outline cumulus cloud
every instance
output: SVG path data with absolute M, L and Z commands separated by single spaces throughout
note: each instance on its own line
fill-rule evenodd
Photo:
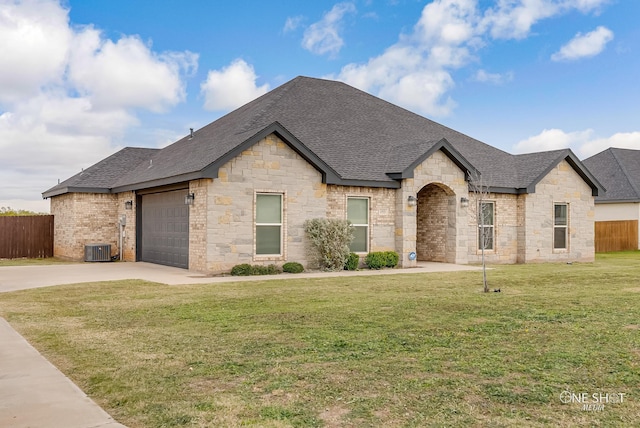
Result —
M 347 83 L 423 114 L 441 116 L 449 114 L 456 103 L 447 94 L 456 86 L 451 72 L 468 65 L 477 59 L 478 51 L 495 39 L 521 39 L 529 36 L 534 25 L 542 20 L 575 10 L 584 13 L 596 12 L 609 0 L 533 0 L 527 1 L 499 0 L 493 7 L 481 10 L 478 0 L 434 0 L 424 7 L 420 18 L 411 31 L 400 36 L 397 43 L 389 47 L 381 54 L 370 59 L 365 63 L 351 63 L 343 67 L 339 73 L 327 77 Z M 475 80 L 496 84 L 503 84 L 514 78 L 512 73 L 493 74 L 482 70 L 475 75 Z
M 614 36 L 612 31 L 605 27 L 600 26 L 595 30 L 585 34 L 579 33 L 565 45 L 560 48 L 560 50 L 552 55 L 551 59 L 555 61 L 570 61 L 588 57 L 592 57 L 597 55 L 603 51 L 607 43 L 613 40 Z
M 357 12 L 353 3 L 340 3 L 333 6 L 331 10 L 325 14 L 321 20 L 312 24 L 305 30 L 302 42 L 302 46 L 311 52 L 319 55 L 328 54 L 332 56 L 336 55 L 344 45 L 344 41 L 340 34 L 343 24 L 343 19 L 347 14 Z
M 283 27 L 283 32 L 286 33 L 293 31 L 295 31 L 301 24 L 305 17 L 301 16 L 296 16 L 294 17 L 288 17 L 285 22 L 284 29 Z
M 38 198 L 41 192 L 56 184 L 58 178 L 64 179 L 117 150 L 123 135 L 138 123 L 137 111 L 144 110 L 155 112 L 164 111 L 185 99 L 185 78 L 197 69 L 198 56 L 190 52 L 154 52 L 150 44 L 133 35 L 123 35 L 117 40 L 110 40 L 99 30 L 91 26 L 81 27 L 71 26 L 68 11 L 56 0 L 0 0 L 0 121 L 0 179 L 5 184 L 0 189 L 0 205 L 7 201 Z
M 640 132 L 621 133 L 617 133 L 607 137 L 602 137 L 596 136 L 594 130 L 590 129 L 581 131 L 567 132 L 560 129 L 545 129 L 539 134 L 518 142 L 514 147 L 514 153 L 526 153 L 567 148 L 571 149 L 582 159 L 586 158 L 602 151 L 610 147 L 624 148 L 640 150 Z
M 201 92 L 205 98 L 204 108 L 211 111 L 222 110 L 228 110 L 236 108 L 266 93 L 269 89 L 269 85 L 265 84 L 261 86 L 256 85 L 257 76 L 252 66 L 240 59 L 237 59 L 228 66 L 219 71 L 215 70 L 209 71 L 206 81 L 201 84 Z

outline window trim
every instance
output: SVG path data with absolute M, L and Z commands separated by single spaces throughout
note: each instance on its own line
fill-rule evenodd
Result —
M 552 248 L 554 252 L 568 252 L 570 247 L 569 236 L 570 212 L 570 206 L 568 202 L 553 202 L 552 221 Z M 556 206 L 566 206 L 566 221 L 564 225 L 556 225 Z M 564 239 L 565 247 L 556 247 L 556 229 L 564 229 Z
M 349 246 L 351 251 L 359 255 L 366 254 L 370 251 L 370 238 L 371 208 L 371 198 L 367 196 L 355 195 L 346 195 L 346 203 L 345 216 L 349 222 L 348 214 L 349 200 L 354 199 L 367 200 L 367 224 L 362 224 L 350 223 L 355 227 L 362 227 L 366 228 L 365 239 L 365 252 L 355 251 L 351 250 L 351 243 Z
M 269 191 L 256 191 L 254 197 L 255 208 L 254 211 L 254 242 L 253 246 L 254 260 L 277 260 L 282 259 L 285 255 L 285 192 Z M 280 226 L 280 249 L 279 253 L 267 254 L 260 254 L 257 252 L 258 248 L 257 247 L 258 235 L 257 231 L 260 226 Z M 257 219 L 258 215 L 258 196 L 261 195 L 280 196 L 280 223 L 258 223 Z
M 477 232 L 478 230 L 477 239 L 477 251 L 482 253 L 482 248 L 480 244 L 480 240 L 483 235 L 483 228 L 491 229 L 491 240 L 492 248 L 484 248 L 484 252 L 495 252 L 496 242 L 495 243 L 496 231 L 495 222 L 496 216 L 496 201 L 490 200 L 482 200 L 478 201 L 477 212 Z M 492 206 L 492 225 L 484 225 L 484 216 L 482 216 L 482 204 L 488 204 Z

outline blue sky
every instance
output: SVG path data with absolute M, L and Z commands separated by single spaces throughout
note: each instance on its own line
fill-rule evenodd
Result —
M 0 125 L 0 206 L 47 211 L 49 203 L 41 201 L 41 192 L 125 146 L 163 147 L 256 97 L 299 75 L 340 80 L 509 152 L 518 153 L 569 147 L 582 159 L 612 146 L 640 149 L 640 24 L 640 2 L 633 0 L 417 0 L 289 1 L 192 1 L 48 0 L 28 1 L 0 0 Z

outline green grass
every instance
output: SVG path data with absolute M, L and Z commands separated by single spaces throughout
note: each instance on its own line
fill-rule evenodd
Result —
M 77 263 L 72 261 L 51 257 L 49 258 L 27 258 L 5 259 L 0 258 L 0 268 L 6 266 L 24 266 L 43 265 L 62 264 Z
M 489 271 L 490 286 L 503 292 L 481 294 L 481 272 L 469 272 L 247 282 L 172 287 L 139 281 L 123 281 L 53 287 L 0 294 L 0 314 L 109 413 L 128 427 L 226 426 L 295 427 L 320 426 L 374 426 L 397 427 L 447 426 L 532 427 L 555 426 L 634 426 L 640 418 L 640 252 L 599 255 L 595 264 L 560 264 L 501 266 Z M 559 396 L 564 390 L 577 393 L 624 393 L 624 403 L 606 403 L 603 411 L 584 411 L 579 403 L 562 403 Z

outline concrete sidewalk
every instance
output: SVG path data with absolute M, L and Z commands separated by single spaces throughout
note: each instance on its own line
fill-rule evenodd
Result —
M 127 428 L 117 422 L 94 402 L 69 379 L 41 355 L 4 320 L 0 317 L 0 427 L 5 428 Z M 266 280 L 276 280 L 376 275 L 410 274 L 468 270 L 479 270 L 477 267 L 438 263 L 421 263 L 420 267 L 408 269 L 394 269 L 375 271 L 365 270 L 361 271 L 321 272 L 244 277 L 211 277 L 181 269 L 147 263 L 90 263 L 0 267 L 0 293 L 40 287 L 77 283 L 131 279 L 139 279 L 171 285 Z
M 117 422 L 79 389 L 76 385 L 43 357 L 1 317 L 0 319 L 0 427 L 11 428 L 93 428 L 103 427 L 110 428 L 125 427 Z

